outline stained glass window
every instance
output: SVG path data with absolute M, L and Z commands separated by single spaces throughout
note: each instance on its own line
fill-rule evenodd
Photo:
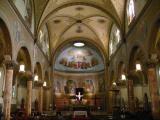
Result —
M 45 55 L 49 58 L 49 43 L 48 32 L 46 27 L 42 28 L 39 32 L 39 39 L 38 43 L 40 46 Z
M 135 16 L 135 7 L 134 0 L 129 0 L 127 6 L 127 12 L 128 24 L 130 24 Z
M 121 40 L 121 35 L 120 31 L 116 25 L 114 24 L 112 27 L 110 35 L 109 49 L 109 55 L 111 56 L 116 50 Z

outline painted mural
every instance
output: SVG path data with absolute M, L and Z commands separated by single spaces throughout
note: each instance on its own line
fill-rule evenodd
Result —
M 60 85 L 62 85 L 60 81 L 56 81 L 55 84 L 55 92 L 57 93 L 61 93 L 62 92 L 61 89 L 62 86 Z
M 11 0 L 14 4 L 22 17 L 29 27 L 30 28 L 31 28 L 32 22 L 32 5 L 31 0 Z
M 105 88 L 103 87 L 105 87 L 104 80 L 104 75 L 103 77 L 104 73 L 102 72 L 94 74 L 96 73 L 85 73 L 87 74 L 79 73 L 66 73 L 56 72 L 54 75 L 54 85 L 55 93 L 62 94 L 70 95 L 74 95 L 76 91 L 76 88 L 83 88 L 85 93 L 88 94 L 93 94 L 99 92 L 103 92 Z
M 66 94 L 75 94 L 76 82 L 73 80 L 66 80 L 66 85 L 64 86 L 64 90 Z
M 78 48 L 73 46 L 71 46 L 67 48 L 63 50 L 62 50 L 60 54 L 57 58 L 55 66 L 55 70 L 62 71 L 81 72 L 85 71 L 85 72 L 89 71 L 88 72 L 100 71 L 104 70 L 104 65 L 101 57 L 96 51 L 91 48 L 87 47 Z
M 84 83 L 83 88 L 84 88 L 86 93 L 94 93 L 94 81 L 90 79 L 91 80 L 84 80 L 83 85 Z

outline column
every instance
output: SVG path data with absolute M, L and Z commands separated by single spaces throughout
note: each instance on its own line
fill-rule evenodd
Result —
M 108 113 L 112 113 L 113 111 L 113 92 L 111 90 L 107 93 L 109 94 L 108 97 L 109 95 L 108 100 Z
M 39 90 L 39 112 L 42 113 L 43 111 L 43 85 L 44 84 L 40 85 Z
M 148 67 L 147 74 L 148 78 L 149 86 L 151 98 L 151 104 L 152 114 L 155 119 L 156 119 L 160 118 L 159 106 L 160 106 L 159 102 L 158 89 L 158 84 L 156 72 L 156 63 L 151 61 L 147 63 Z
M 31 111 L 32 105 L 31 107 L 32 99 L 32 85 L 33 77 L 31 72 L 27 71 L 26 74 L 28 79 L 27 82 L 27 100 L 26 98 L 27 102 L 26 100 L 27 103 L 26 108 L 27 116 L 30 116 L 31 115 Z
M 134 91 L 133 82 L 133 78 L 134 77 L 130 76 L 128 78 L 128 85 L 127 83 L 128 91 L 128 108 L 130 112 L 134 112 Z
M 4 111 L 3 109 L 4 113 L 4 120 L 10 120 L 11 105 L 12 93 L 12 87 L 13 75 L 13 71 L 14 63 L 15 62 L 11 61 L 11 57 L 9 56 L 5 57 L 8 59 L 5 60 L 6 72 L 5 81 L 4 94 L 4 99 L 3 97 L 4 104 L 4 109 L 3 107 Z

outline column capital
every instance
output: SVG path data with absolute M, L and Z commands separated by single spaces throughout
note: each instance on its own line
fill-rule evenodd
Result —
M 16 65 L 15 61 L 11 60 L 5 60 L 4 63 L 6 67 L 6 69 L 13 69 L 17 66 Z
M 146 64 L 148 68 L 155 68 L 158 62 L 159 62 L 158 56 L 155 52 L 155 54 L 150 54 L 149 59 L 148 59 Z
M 43 81 L 35 81 L 34 84 L 36 87 L 43 87 Z
M 2 56 L 2 58 L 0 60 L 0 64 L 4 64 L 6 67 L 6 69 L 14 69 L 16 66 L 16 62 L 13 60 L 12 60 L 10 55 L 6 55 Z
M 25 75 L 28 79 L 26 80 L 31 81 L 33 81 L 33 77 L 34 79 L 33 74 L 31 71 L 27 71 L 26 70 Z
M 158 63 L 158 60 L 153 60 L 149 59 L 146 64 L 147 67 L 150 68 L 155 68 Z

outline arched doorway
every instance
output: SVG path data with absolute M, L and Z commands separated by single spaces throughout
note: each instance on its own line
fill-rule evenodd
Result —
M 57 51 L 55 56 L 53 57 L 55 58 L 53 62 L 54 76 L 54 83 L 55 104 L 58 110 L 59 109 L 74 109 L 74 107 L 79 106 L 85 106 L 91 109 L 98 110 L 105 110 L 105 96 L 104 98 L 105 90 L 105 68 L 103 56 L 99 49 L 97 48 L 92 44 L 88 42 L 80 40 L 78 42 L 74 40 L 62 45 Z M 76 96 L 78 94 L 82 94 L 83 98 L 79 100 Z

